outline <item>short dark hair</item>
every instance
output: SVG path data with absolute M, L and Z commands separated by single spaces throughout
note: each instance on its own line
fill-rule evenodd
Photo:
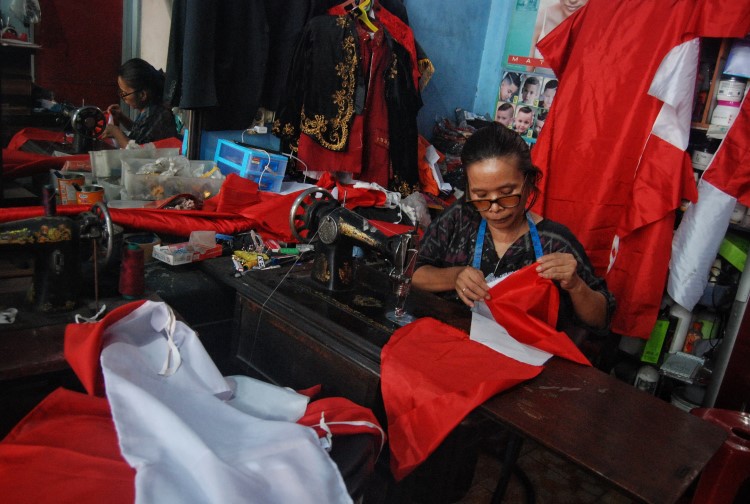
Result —
M 558 81 L 553 79 L 546 82 L 544 88 L 545 91 L 549 89 L 557 89 L 558 85 Z
M 523 176 L 525 185 L 528 189 L 532 201 L 527 205 L 527 209 L 533 206 L 539 195 L 540 191 L 538 184 L 542 177 L 542 171 L 532 163 L 529 146 L 523 138 L 516 132 L 498 123 L 493 123 L 474 132 L 467 140 L 462 150 L 461 157 L 462 164 L 465 172 L 473 164 L 489 159 L 504 158 L 511 158 L 517 160 L 519 169 Z
M 520 87 L 521 78 L 519 73 L 511 72 L 506 72 L 503 78 L 504 82 L 506 80 L 517 87 Z
M 516 111 L 516 115 L 517 114 L 521 112 L 525 113 L 529 113 L 533 114 L 533 110 L 531 107 L 527 106 L 522 106 Z
M 513 110 L 513 105 L 507 102 L 503 102 L 497 107 L 497 111 L 504 111 L 509 109 Z
M 533 76 L 527 78 L 524 83 L 524 89 L 527 84 L 536 85 L 538 86 L 540 83 L 538 78 Z
M 165 78 L 164 74 L 160 71 L 155 69 L 151 64 L 140 58 L 133 58 L 122 64 L 118 71 L 118 76 L 121 77 L 126 84 L 135 90 L 142 91 L 148 91 L 148 99 L 150 104 L 161 104 L 163 101 L 163 93 Z

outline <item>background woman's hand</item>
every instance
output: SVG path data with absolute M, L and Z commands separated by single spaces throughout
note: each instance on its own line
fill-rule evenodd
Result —
M 568 253 L 552 253 L 542 256 L 538 261 L 538 265 L 536 269 L 541 277 L 557 281 L 563 289 L 569 291 L 574 289 L 580 285 L 582 281 L 577 272 L 578 263 L 573 255 Z
M 105 110 L 112 118 L 112 120 L 115 125 L 119 125 L 122 114 L 123 116 L 120 106 L 116 104 L 112 104 Z
M 120 128 L 114 123 L 109 123 L 105 128 L 105 129 L 100 136 L 100 138 L 106 139 L 107 138 L 116 138 L 115 130 L 120 132 Z
M 455 289 L 460 299 L 468 306 L 473 307 L 475 301 L 482 299 L 489 299 L 489 287 L 486 282 L 483 274 L 480 270 L 467 266 L 460 270 L 456 276 Z

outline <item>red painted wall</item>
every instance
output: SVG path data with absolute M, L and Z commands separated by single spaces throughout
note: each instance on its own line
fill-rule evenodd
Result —
M 39 0 L 43 19 L 36 27 L 35 42 L 42 46 L 36 53 L 35 72 L 35 84 L 53 92 L 57 101 L 65 101 L 78 105 L 84 104 L 97 106 L 104 109 L 109 105 L 118 102 L 116 76 L 121 60 L 123 9 L 121 0 Z

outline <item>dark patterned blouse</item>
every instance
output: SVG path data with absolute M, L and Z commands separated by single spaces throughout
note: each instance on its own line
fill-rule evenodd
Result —
M 479 225 L 482 217 L 471 205 L 459 200 L 439 215 L 431 224 L 423 236 L 415 268 L 425 265 L 440 267 L 463 266 L 472 264 Z M 575 316 L 569 294 L 558 286 L 561 296 L 561 303 L 558 319 L 558 330 L 564 330 L 572 325 L 583 327 L 596 334 L 606 334 L 616 305 L 614 297 L 607 288 L 605 281 L 595 275 L 593 267 L 582 246 L 569 229 L 563 225 L 544 218 L 537 226 L 544 255 L 559 252 L 572 254 L 578 262 L 577 273 L 592 289 L 603 294 L 607 301 L 607 324 L 605 329 L 595 329 L 587 326 Z M 489 230 L 487 228 L 482 252 L 481 269 L 486 276 L 492 273 L 497 277 L 520 269 L 535 262 L 535 255 L 529 231 L 511 245 L 502 258 L 498 258 Z M 453 291 L 449 291 L 444 296 L 458 300 L 457 294 Z
M 135 119 L 129 134 L 128 138 L 135 141 L 138 144 L 143 144 L 177 136 L 176 123 L 173 113 L 168 108 L 158 105 L 151 105 L 140 113 Z

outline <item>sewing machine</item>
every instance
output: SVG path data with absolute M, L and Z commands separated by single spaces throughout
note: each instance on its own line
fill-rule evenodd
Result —
M 404 310 L 404 303 L 409 292 L 418 248 L 418 236 L 415 230 L 404 234 L 388 237 L 365 218 L 344 207 L 325 189 L 314 187 L 302 192 L 294 201 L 289 216 L 290 227 L 294 237 L 301 243 L 312 243 L 315 251 L 311 277 L 331 291 L 344 291 L 352 288 L 354 276 L 354 246 L 374 251 L 390 263 L 392 269 L 389 275 L 397 300 L 395 310 L 387 314 L 388 319 L 402 325 L 413 320 Z
M 62 113 L 70 118 L 70 127 L 72 128 L 74 136 L 73 141 L 73 153 L 77 154 L 86 153 L 94 149 L 95 142 L 104 131 L 106 124 L 104 113 L 97 107 L 93 106 L 83 106 L 72 110 L 64 110 Z
M 106 127 L 106 122 L 104 114 L 97 106 L 84 106 L 78 107 L 68 104 L 55 104 L 54 110 L 57 114 L 56 123 L 62 126 L 65 134 L 58 134 L 56 140 L 32 138 L 25 142 L 20 150 L 33 153 L 54 156 L 60 153 L 69 155 L 84 154 L 92 151 L 117 149 L 111 142 L 99 139 Z M 68 141 L 67 137 L 71 132 L 73 136 L 72 142 Z
M 113 257 L 114 226 L 106 206 L 99 201 L 90 210 L 73 217 L 57 215 L 53 204 L 45 206 L 45 216 L 9 222 L 0 224 L 0 255 L 15 255 L 24 254 L 33 255 L 34 265 L 32 284 L 26 295 L 26 301 L 35 312 L 50 313 L 72 310 L 76 305 L 81 289 L 81 265 L 83 260 L 89 258 L 87 244 L 93 248 L 94 269 L 99 263 L 103 267 L 108 266 Z

